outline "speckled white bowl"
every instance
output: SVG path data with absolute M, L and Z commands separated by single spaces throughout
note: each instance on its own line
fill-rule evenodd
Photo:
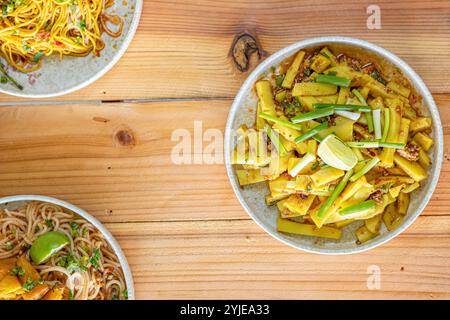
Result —
M 244 208 L 257 224 L 273 237 L 290 246 L 309 252 L 325 254 L 349 254 L 361 252 L 374 248 L 395 237 L 411 225 L 424 209 L 429 201 L 438 181 L 443 157 L 443 137 L 441 121 L 437 107 L 431 94 L 422 80 L 409 65 L 392 53 L 376 45 L 359 39 L 344 37 L 323 37 L 304 40 L 279 51 L 268 58 L 257 67 L 246 80 L 236 97 L 230 111 L 226 127 L 225 140 L 225 156 L 227 172 L 236 195 Z M 253 89 L 254 83 L 266 73 L 272 66 L 276 66 L 285 59 L 291 56 L 299 50 L 305 48 L 327 45 L 345 46 L 367 50 L 397 67 L 411 83 L 423 98 L 424 106 L 424 113 L 429 114 L 433 120 L 433 138 L 435 143 L 431 151 L 432 165 L 429 169 L 429 178 L 423 182 L 423 186 L 412 194 L 411 201 L 407 214 L 401 226 L 389 233 L 383 226 L 379 236 L 361 245 L 357 245 L 354 231 L 364 222 L 354 223 L 344 228 L 342 240 L 335 240 L 278 233 L 276 229 L 277 210 L 276 206 L 267 207 L 264 200 L 265 195 L 269 193 L 266 182 L 244 187 L 240 187 L 235 173 L 235 169 L 230 160 L 233 147 L 231 139 L 231 133 L 244 123 L 251 127 L 254 123 L 257 98 Z
M 0 207 L 2 208 L 15 209 L 31 201 L 39 201 L 54 204 L 66 209 L 85 219 L 97 228 L 103 235 L 110 245 L 120 262 L 124 275 L 128 293 L 128 300 L 135 300 L 135 293 L 133 279 L 131 271 L 126 258 L 118 243 L 108 230 L 95 218 L 85 211 L 67 202 L 54 198 L 45 196 L 33 195 L 18 195 L 16 196 L 11 196 L 0 198 Z
M 22 91 L 9 84 L 0 84 L 0 92 L 15 96 L 30 98 L 45 98 L 59 96 L 70 93 L 85 87 L 97 80 L 109 71 L 119 60 L 122 57 L 134 36 L 139 23 L 143 5 L 143 0 L 132 0 L 126 1 L 118 0 L 108 11 L 119 15 L 125 19 L 124 27 L 122 35 L 118 38 L 113 38 L 105 34 L 103 36 L 106 46 L 98 58 L 92 54 L 85 57 L 65 57 L 61 60 L 58 56 L 47 57 L 43 59 L 43 64 L 41 69 L 31 73 L 25 74 L 8 67 L 4 59 L 0 59 L 7 68 L 8 73 L 21 84 L 25 87 Z

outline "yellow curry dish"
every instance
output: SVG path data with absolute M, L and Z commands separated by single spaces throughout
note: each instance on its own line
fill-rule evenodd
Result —
M 428 154 L 434 143 L 432 136 L 432 118 L 421 113 L 422 99 L 415 91 L 408 80 L 397 70 L 391 69 L 361 53 L 352 54 L 327 47 L 302 50 L 270 71 L 266 76 L 255 83 L 255 90 L 258 100 L 254 128 L 243 125 L 236 130 L 234 138 L 235 148 L 231 156 L 240 186 L 244 186 L 267 181 L 269 192 L 265 198 L 266 206 L 276 206 L 278 210 L 277 231 L 283 233 L 319 237 L 339 240 L 344 226 L 360 221 L 355 233 L 356 244 L 361 244 L 379 235 L 382 227 L 391 232 L 400 225 L 408 211 L 411 193 L 420 187 L 427 177 L 431 159 Z

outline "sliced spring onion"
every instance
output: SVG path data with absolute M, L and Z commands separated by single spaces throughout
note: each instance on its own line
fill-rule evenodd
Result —
M 343 178 L 339 183 L 332 193 L 323 204 L 320 208 L 317 215 L 320 218 L 322 218 L 338 197 L 342 192 L 346 186 L 350 178 L 353 174 L 353 169 L 349 169 L 351 170 L 347 171 Z
M 314 136 L 323 130 L 327 128 L 328 128 L 328 122 L 326 121 L 320 124 L 303 134 L 296 138 L 295 141 L 297 144 L 310 138 Z
M 271 121 L 275 123 L 277 123 L 285 127 L 288 127 L 297 130 L 302 130 L 302 127 L 299 125 L 297 125 L 289 121 L 281 119 L 275 116 L 272 116 L 266 113 L 260 112 L 258 115 L 260 118 Z
M 332 84 L 333 85 L 345 87 L 349 87 L 351 82 L 350 80 L 345 78 L 332 75 L 326 75 L 318 74 L 315 80 L 318 83 Z
M 420 187 L 420 184 L 418 182 L 414 182 L 414 183 L 409 185 L 404 188 L 403 188 L 401 192 L 404 193 L 409 193 L 415 190 Z
M 369 112 L 372 110 L 369 106 L 365 105 L 364 106 L 360 105 L 342 104 L 334 104 L 320 103 L 316 103 L 312 106 L 316 109 L 320 109 L 332 107 L 336 110 L 344 111 L 365 112 Z
M 406 145 L 402 143 L 398 143 L 384 142 L 380 142 L 379 145 L 379 147 L 388 148 L 398 149 L 402 149 L 405 148 Z
M 266 125 L 265 129 L 267 133 L 267 135 L 270 139 L 277 150 L 279 155 L 287 154 L 285 153 L 287 152 L 284 146 L 281 142 L 279 138 L 279 136 L 277 132 L 272 131 L 271 127 L 268 125 Z
M 372 113 L 368 112 L 364 114 L 366 115 L 365 116 L 367 121 L 368 128 L 368 132 L 371 133 L 374 131 L 374 126 L 373 122 Z
M 316 161 L 316 157 L 312 154 L 308 152 L 309 153 L 306 153 L 304 157 L 300 159 L 298 163 L 291 169 L 290 174 L 292 177 L 296 177 L 298 173 L 302 170 L 308 165 L 313 162 Z
M 340 210 L 339 213 L 341 215 L 346 215 L 355 214 L 361 212 L 362 212 L 375 208 L 375 201 L 373 200 L 368 200 L 363 202 L 362 202 L 345 208 Z
M 382 137 L 381 141 L 384 142 L 386 141 L 390 124 L 390 111 L 388 108 L 384 108 L 384 124 Z
M 23 90 L 23 86 L 16 81 L 15 79 L 8 75 L 8 74 L 1 63 L 0 64 L 0 73 L 14 86 L 18 89 L 21 90 Z
M 380 147 L 384 148 L 403 149 L 405 146 L 405 144 L 401 143 L 381 142 L 375 141 L 351 141 L 346 143 L 349 147 L 356 148 L 380 148 Z
M 353 88 L 352 92 L 358 99 L 362 104 L 367 106 L 367 104 L 366 100 L 359 91 L 360 90 L 354 89 Z
M 360 118 L 361 114 L 359 113 L 347 111 L 341 110 L 336 110 L 335 113 L 336 114 L 354 121 L 356 121 Z
M 374 128 L 375 134 L 375 139 L 377 139 L 377 140 L 382 138 L 381 123 L 381 111 L 380 109 L 376 109 L 372 111 Z
M 353 182 L 357 180 L 368 172 L 377 165 L 380 160 L 378 157 L 375 157 L 371 159 L 366 165 L 353 175 L 351 176 L 350 181 Z
M 351 142 L 346 142 L 346 143 L 349 147 L 356 148 L 378 148 L 379 146 L 379 142 L 377 141 L 349 141 Z
M 332 115 L 334 112 L 334 108 L 330 107 L 331 108 L 327 108 L 319 109 L 309 112 L 299 115 L 291 119 L 291 120 L 294 124 L 303 122 Z

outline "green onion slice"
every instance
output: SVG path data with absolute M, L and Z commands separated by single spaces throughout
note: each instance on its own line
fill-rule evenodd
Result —
M 384 125 L 382 137 L 381 141 L 384 142 L 386 141 L 390 124 L 390 111 L 388 108 L 384 108 Z
M 260 112 L 258 115 L 260 118 L 271 121 L 275 123 L 277 123 L 283 126 L 291 128 L 297 130 L 302 130 L 302 127 L 299 125 L 297 125 L 289 121 L 278 118 L 279 117 L 272 116 L 268 114 Z
M 268 136 L 277 150 L 280 156 L 281 155 L 286 154 L 287 151 L 286 150 L 284 146 L 281 142 L 279 138 L 279 136 L 277 132 L 272 131 L 272 128 L 268 125 L 267 124 L 265 128 Z

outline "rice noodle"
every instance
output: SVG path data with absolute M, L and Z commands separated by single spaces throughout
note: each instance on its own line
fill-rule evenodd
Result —
M 57 231 L 65 234 L 71 243 L 43 264 L 35 266 L 44 282 L 52 285 L 62 283 L 70 290 L 72 299 L 83 300 L 94 300 L 127 299 L 126 286 L 122 269 L 117 257 L 104 237 L 92 224 L 70 212 L 66 212 L 59 206 L 43 202 L 31 202 L 16 210 L 0 209 L 0 260 L 23 255 L 31 262 L 28 251 L 29 247 L 38 236 L 50 231 Z M 62 266 L 65 259 L 71 256 L 84 263 L 83 267 L 76 270 L 69 270 Z M 99 253 L 98 265 L 93 265 L 90 261 L 95 252 Z M 72 230 L 71 223 L 76 223 L 79 227 L 76 233 Z

